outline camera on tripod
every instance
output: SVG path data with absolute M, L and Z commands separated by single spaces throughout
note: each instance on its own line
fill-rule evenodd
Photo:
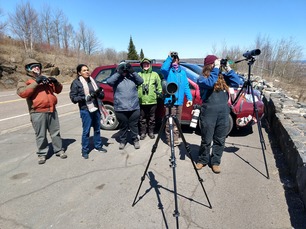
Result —
M 178 85 L 174 82 L 169 82 L 168 84 L 166 80 L 163 80 L 162 83 L 162 90 L 164 94 L 169 95 L 174 95 L 177 91 L 178 89 Z
M 243 54 L 243 57 L 247 58 L 245 59 L 250 59 L 254 56 L 256 56 L 260 54 L 261 52 L 261 50 L 259 49 L 253 49 L 255 50 L 248 51 Z
M 145 95 L 149 93 L 149 85 L 147 84 L 142 84 L 142 91 L 143 95 Z

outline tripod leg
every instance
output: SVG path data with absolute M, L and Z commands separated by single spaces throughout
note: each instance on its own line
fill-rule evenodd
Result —
M 252 85 L 250 85 L 254 109 L 257 121 L 257 124 L 259 136 L 262 150 L 264 160 L 267 176 L 268 180 L 269 178 L 269 174 L 267 164 L 265 153 L 266 147 L 265 142 L 263 136 L 261 125 L 261 120 L 259 118 L 258 113 L 258 109 L 256 104 L 255 99 L 254 93 Z
M 177 192 L 176 177 L 176 169 L 175 171 L 176 166 L 176 162 L 174 146 L 174 130 L 173 117 L 174 116 L 170 115 L 169 120 L 170 139 L 170 142 L 171 156 L 169 160 L 171 164 L 170 163 L 170 167 L 172 167 L 173 175 L 173 184 L 174 194 L 175 208 L 173 216 L 177 218 L 176 219 L 177 228 L 179 228 L 179 225 L 178 218 L 180 214 L 178 210 Z
M 182 131 L 179 121 L 177 118 L 178 117 L 173 117 L 176 125 L 178 129 L 180 135 L 183 141 L 184 145 L 189 157 L 192 164 L 195 172 L 197 176 L 203 191 L 205 195 L 209 205 L 209 208 L 212 208 L 212 206 L 209 199 L 203 184 L 203 180 L 200 176 L 198 171 L 195 166 L 195 165 L 191 152 L 190 145 L 187 143 Z
M 133 202 L 132 206 L 135 206 L 138 195 L 146 175 L 150 164 L 154 154 L 156 151 L 157 146 L 161 136 L 166 124 L 167 118 L 166 116 L 165 116 L 162 122 L 162 124 L 157 137 L 155 142 L 152 148 L 150 157 L 144 172 L 142 177 L 141 178 L 141 182 L 138 189 Z

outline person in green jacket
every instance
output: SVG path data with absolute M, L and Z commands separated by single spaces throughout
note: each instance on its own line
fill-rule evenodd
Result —
M 147 133 L 150 138 L 153 139 L 155 138 L 154 132 L 155 126 L 155 114 L 157 106 L 157 102 L 158 94 L 156 92 L 162 93 L 161 79 L 158 74 L 152 70 L 151 60 L 147 58 L 142 59 L 140 64 L 142 71 L 138 73 L 144 80 L 143 84 L 138 87 L 138 92 L 140 107 L 140 140 L 145 139 Z

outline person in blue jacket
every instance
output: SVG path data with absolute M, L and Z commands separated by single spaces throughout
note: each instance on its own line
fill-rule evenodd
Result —
M 223 75 L 220 69 L 220 59 L 213 55 L 208 55 L 204 60 L 204 65 L 202 73 L 197 82 L 199 86 L 202 101 L 200 117 L 201 137 L 201 142 L 199 150 L 199 157 L 196 166 L 198 170 L 210 164 L 213 172 L 217 174 L 221 172 L 220 165 L 224 147 L 229 121 L 229 117 L 230 109 L 228 105 L 228 90 L 229 88 L 224 78 L 228 77 L 228 82 L 231 82 L 234 86 L 236 82 L 234 77 Z M 210 148 L 212 148 L 212 151 L 210 155 Z
M 186 73 L 179 64 L 179 57 L 177 52 L 170 52 L 167 58 L 161 67 L 161 71 L 167 84 L 171 83 L 175 83 L 178 88 L 174 95 L 175 95 L 176 100 L 171 108 L 171 114 L 175 114 L 179 121 L 181 120 L 182 108 L 184 101 L 184 97 L 186 94 L 187 100 L 186 106 L 189 107 L 193 105 L 192 99 L 192 95 L 189 86 L 189 84 Z M 180 143 L 178 139 L 179 137 L 179 133 L 178 128 L 174 124 L 174 146 L 178 146 Z M 166 137 L 167 144 L 170 145 L 170 135 L 169 124 L 167 124 L 165 129 Z M 165 104 L 168 104 L 173 97 L 168 97 L 170 98 L 165 98 Z M 166 114 L 169 114 L 169 110 L 170 109 L 166 108 Z

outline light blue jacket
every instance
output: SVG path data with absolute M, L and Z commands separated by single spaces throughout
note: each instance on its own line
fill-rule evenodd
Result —
M 188 79 L 185 71 L 179 66 L 178 65 L 178 69 L 173 68 L 172 65 L 172 59 L 169 55 L 161 67 L 161 71 L 164 77 L 164 78 L 167 82 L 167 84 L 170 83 L 176 83 L 178 87 L 178 89 L 176 93 L 175 94 L 176 99 L 177 99 L 174 105 L 177 105 L 182 106 L 184 101 L 184 95 L 186 95 L 188 101 L 192 101 L 192 95 L 190 90 L 189 85 Z M 171 96 L 170 98 L 165 98 L 165 104 L 169 103 L 169 100 L 171 100 Z

